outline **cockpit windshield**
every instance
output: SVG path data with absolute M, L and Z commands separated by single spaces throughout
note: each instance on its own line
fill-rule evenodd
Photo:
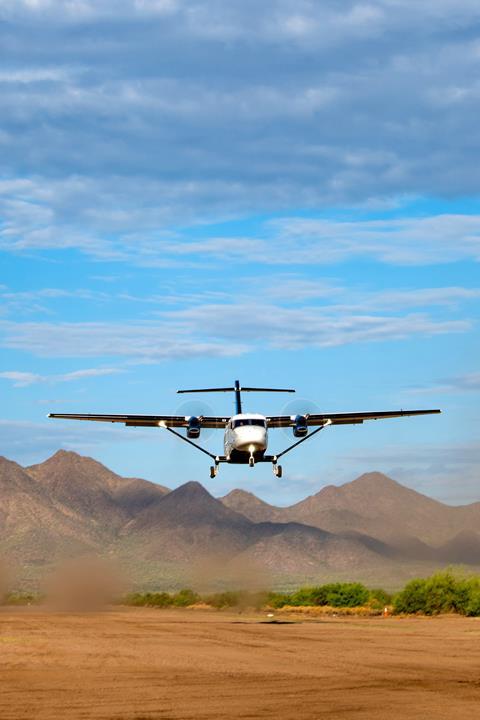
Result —
M 265 420 L 256 418 L 253 419 L 249 418 L 241 418 L 243 419 L 238 419 L 233 422 L 233 429 L 241 426 L 258 426 L 265 427 Z

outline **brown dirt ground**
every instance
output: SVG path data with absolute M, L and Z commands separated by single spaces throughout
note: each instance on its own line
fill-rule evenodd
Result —
M 0 614 L 0 716 L 2 720 L 90 719 L 127 720 L 160 720 L 236 718 L 362 720 L 422 718 L 462 720 L 480 717 L 480 620 L 455 617 L 429 618 L 326 618 L 311 620 L 292 618 L 295 622 L 269 622 L 265 615 L 240 615 L 203 611 L 166 611 L 142 608 L 119 608 L 105 613 L 78 615 L 56 614 L 30 609 L 1 609 Z

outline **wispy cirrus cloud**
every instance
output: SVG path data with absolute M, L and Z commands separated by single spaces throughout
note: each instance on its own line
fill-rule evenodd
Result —
M 42 375 L 30 372 L 26 372 L 14 370 L 0 372 L 0 378 L 11 381 L 15 387 L 24 387 L 39 383 L 56 384 L 58 383 L 71 382 L 88 378 L 99 377 L 116 374 L 124 371 L 118 368 L 88 368 L 62 374 L 52 375 Z
M 142 321 L 144 322 L 113 322 L 43 323 L 39 322 L 21 323 L 2 322 L 3 339 L 1 343 L 3 347 L 25 351 L 41 357 L 99 357 L 130 358 L 139 361 L 158 361 L 188 357 L 233 357 L 247 352 L 249 346 L 239 341 L 228 343 L 209 334 L 199 339 L 199 333 L 192 325 L 189 332 L 169 322 Z
M 186 308 L 158 312 L 158 319 L 133 323 L 123 322 L 58 323 L 38 322 L 18 323 L 6 321 L 0 323 L 1 345 L 5 348 L 21 350 L 43 357 L 97 357 L 130 358 L 139 361 L 157 361 L 187 357 L 235 357 L 260 348 L 292 349 L 337 346 L 355 343 L 377 342 L 464 332 L 472 328 L 469 320 L 437 320 L 424 313 L 397 315 L 336 312 L 327 308 L 319 307 L 288 308 L 275 305 L 264 305 L 258 313 L 258 305 L 235 303 L 192 305 Z
M 406 392 L 412 395 L 429 394 L 442 394 L 475 393 L 480 391 L 480 372 L 473 372 L 441 379 L 428 387 L 415 387 L 407 389 Z
M 142 201 L 136 196 L 136 183 L 131 179 L 113 181 L 115 187 L 107 189 L 108 179 L 96 181 L 78 177 L 70 180 L 45 182 L 38 178 L 20 182 L 0 181 L 0 209 L 4 218 L 0 228 L 0 250 L 17 253 L 75 249 L 96 260 L 131 264 L 143 267 L 191 267 L 229 262 L 246 265 L 253 261 L 261 266 L 304 265 L 332 265 L 363 258 L 395 266 L 426 265 L 467 260 L 480 261 L 480 214 L 439 214 L 421 217 L 386 218 L 379 220 L 366 219 L 359 213 L 355 219 L 333 219 L 285 217 L 259 223 L 250 234 L 218 235 L 215 226 L 202 225 L 203 239 L 191 239 L 197 228 L 193 225 L 181 231 L 172 227 L 176 214 L 184 213 L 185 223 L 195 220 L 189 204 L 201 190 L 198 185 L 170 184 L 168 190 L 156 180 L 142 182 Z M 112 209 L 112 203 L 118 203 L 122 209 Z

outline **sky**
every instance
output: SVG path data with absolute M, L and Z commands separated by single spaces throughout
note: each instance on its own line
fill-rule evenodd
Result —
M 480 6 L 476 0 L 373 0 L 369 1 L 249 0 L 0 0 L 0 453 L 24 465 L 41 462 L 61 447 L 92 456 L 122 475 L 141 477 L 172 487 L 198 479 L 217 497 L 239 486 L 277 505 L 291 504 L 329 484 L 341 484 L 376 469 L 417 490 L 454 505 L 480 500 L 479 390 L 480 230 Z M 270 466 L 223 466 L 215 481 L 208 478 L 208 460 L 160 429 L 139 429 L 48 420 L 47 412 L 224 414 L 234 411 L 230 395 L 176 396 L 177 388 L 231 385 L 237 377 L 244 385 L 295 387 L 298 395 L 245 395 L 245 409 L 267 413 L 364 411 L 440 407 L 443 415 L 329 428 L 283 459 L 284 478 L 274 478 Z M 271 430 L 269 450 L 279 451 L 292 441 L 291 433 Z M 222 432 L 209 432 L 201 438 L 213 452 L 222 452 Z

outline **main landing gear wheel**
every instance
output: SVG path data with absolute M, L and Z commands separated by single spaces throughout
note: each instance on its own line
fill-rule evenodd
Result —
M 210 478 L 212 479 L 216 477 L 218 473 L 219 469 L 220 459 L 217 455 L 214 460 L 215 464 L 214 466 L 210 466 Z
M 277 478 L 281 478 L 282 476 L 282 466 L 280 465 L 274 464 L 273 466 L 273 470 L 274 474 Z
M 249 467 L 253 468 L 255 464 L 255 461 L 253 456 L 250 456 L 249 461 Z

